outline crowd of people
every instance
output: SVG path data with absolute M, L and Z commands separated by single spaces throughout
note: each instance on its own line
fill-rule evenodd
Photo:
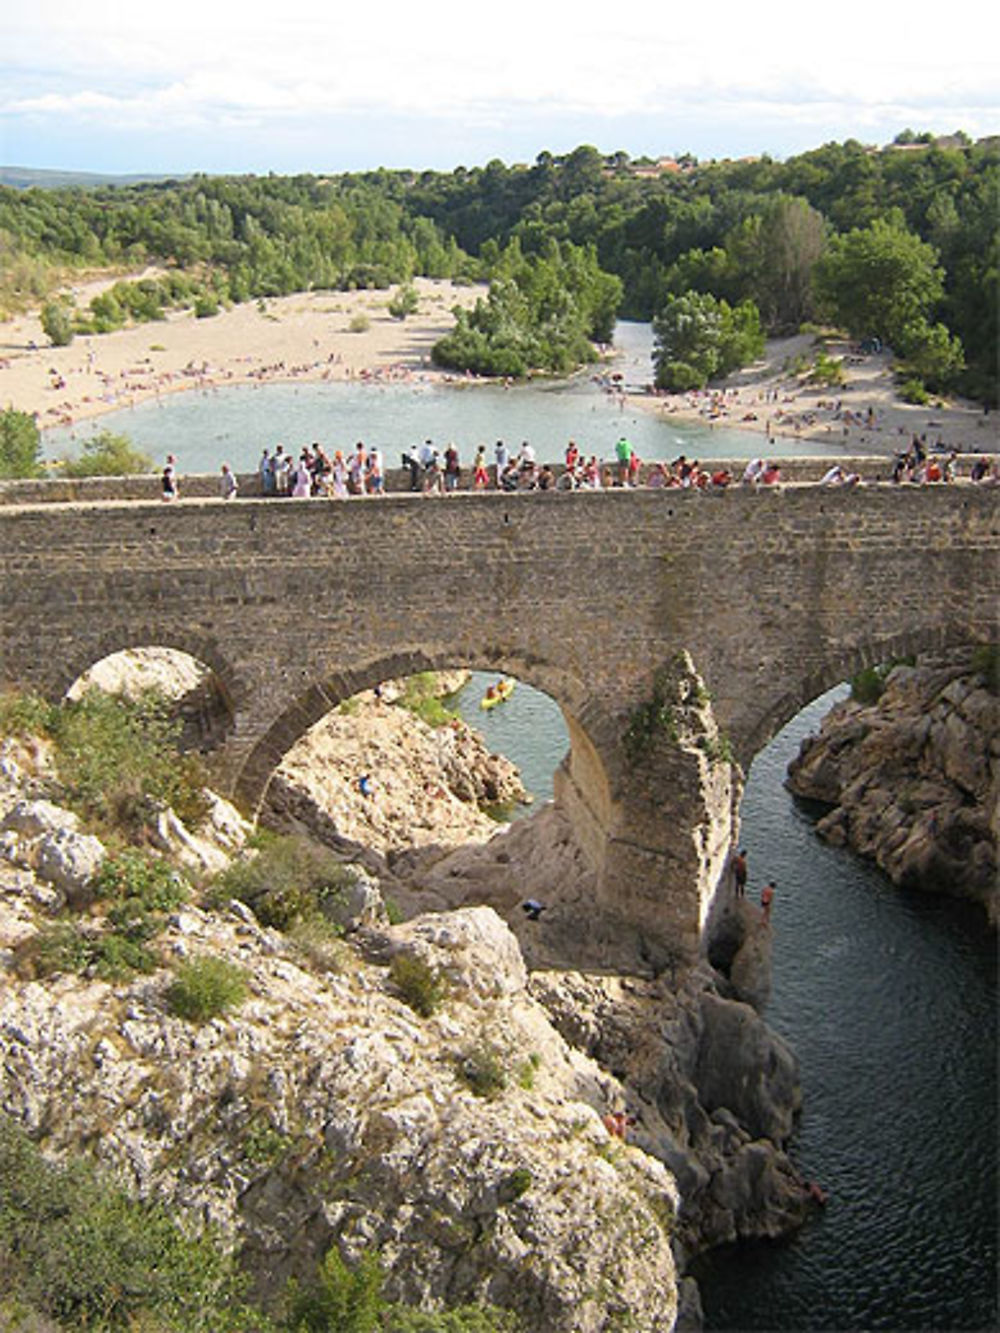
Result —
M 785 480 L 779 461 L 756 456 L 735 473 L 723 463 L 705 464 L 682 454 L 672 460 L 644 463 L 626 437 L 618 439 L 611 459 L 583 455 L 575 441 L 568 442 L 561 467 L 538 461 L 534 447 L 527 440 L 515 451 L 498 439 L 489 458 L 486 445 L 478 445 L 471 465 L 464 465 L 454 442 L 440 449 L 429 439 L 402 454 L 402 470 L 410 492 L 442 496 L 459 491 L 605 490 L 614 488 L 687 489 L 715 492 L 735 485 L 756 489 L 778 486 Z M 353 449 L 328 451 L 318 442 L 303 447 L 296 456 L 281 444 L 263 450 L 257 466 L 258 485 L 254 493 L 267 497 L 343 499 L 386 494 L 386 471 L 383 449 L 358 442 Z M 896 454 L 887 477 L 894 483 L 947 484 L 960 479 L 987 486 L 1000 486 L 1000 461 L 987 455 L 976 456 L 966 467 L 956 451 L 938 452 L 915 434 L 907 451 Z M 815 481 L 826 488 L 862 485 L 862 475 L 835 462 Z M 170 455 L 163 473 L 163 499 L 178 498 L 176 460 Z M 239 483 L 229 463 L 221 465 L 220 494 L 226 500 L 236 498 Z

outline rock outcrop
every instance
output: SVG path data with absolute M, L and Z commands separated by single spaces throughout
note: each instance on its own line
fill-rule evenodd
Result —
M 677 1201 L 673 1178 L 657 1159 L 610 1136 L 600 1116 L 618 1090 L 601 1067 L 566 1043 L 526 988 L 526 973 L 515 940 L 488 907 L 386 927 L 368 943 L 381 962 L 349 953 L 340 972 L 314 971 L 281 934 L 261 929 L 244 909 L 227 916 L 187 906 L 175 913 L 160 943 L 163 966 L 153 975 L 120 985 L 67 975 L 40 982 L 7 971 L 0 999 L 1 1108 L 59 1156 L 89 1152 L 143 1195 L 156 1193 L 181 1212 L 220 1224 L 238 1243 L 261 1300 L 273 1296 L 289 1276 L 308 1276 L 333 1243 L 348 1259 L 376 1249 L 387 1271 L 387 1295 L 426 1306 L 482 1299 L 520 1312 L 527 1328 L 582 1333 L 604 1329 L 615 1315 L 650 1333 L 673 1326 L 677 1290 L 670 1238 Z M 247 973 L 251 995 L 239 1011 L 197 1027 L 171 1014 L 166 998 L 174 962 L 207 954 L 229 960 Z M 448 977 L 448 998 L 437 1013 L 421 1020 L 396 993 L 387 958 L 413 948 Z M 3 870 L 0 880 L 0 955 L 9 959 L 33 928 L 22 884 Z M 487 1090 L 472 1091 L 468 1069 L 485 1065 L 492 1074 Z
M 456 717 L 443 726 L 429 726 L 404 707 L 394 705 L 392 686 L 384 686 L 379 696 L 368 690 L 329 714 L 286 756 L 267 789 L 264 822 L 282 831 L 305 831 L 334 846 L 363 847 L 384 857 L 414 847 L 451 847 L 470 841 L 483 842 L 496 831 L 496 821 L 482 811 L 484 806 L 510 804 L 527 799 L 515 766 L 505 757 L 490 753 L 477 733 Z
M 789 769 L 787 784 L 794 793 L 832 807 L 816 826 L 819 835 L 874 859 L 893 881 L 904 888 L 948 893 L 982 902 L 993 922 L 997 919 L 997 842 L 1000 831 L 1000 713 L 995 683 L 974 667 L 972 653 L 961 652 L 890 670 L 883 693 L 873 705 L 848 700 L 836 706 L 823 722 L 819 735 L 807 738 Z

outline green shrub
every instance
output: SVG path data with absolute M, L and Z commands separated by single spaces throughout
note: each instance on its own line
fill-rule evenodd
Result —
M 243 1157 L 253 1165 L 264 1166 L 272 1165 L 286 1153 L 289 1147 L 289 1138 L 267 1122 L 255 1122 L 249 1126 L 243 1144 Z
M 973 651 L 971 659 L 971 669 L 983 676 L 987 688 L 994 694 L 1000 692 L 1000 647 L 996 644 L 983 644 L 977 646 Z
M 64 300 L 59 299 L 46 302 L 41 311 L 41 322 L 43 330 L 50 340 L 53 346 L 67 346 L 72 343 L 74 335 L 74 316 L 71 304 Z
M 734 760 L 734 755 L 729 737 L 722 733 L 712 736 L 704 735 L 699 738 L 697 742 L 711 764 L 724 763 L 732 764 Z
M 287 933 L 289 939 L 307 966 L 315 972 L 339 973 L 344 971 L 351 954 L 343 940 L 340 928 L 327 921 L 322 917 L 316 916 L 294 922 Z
M 393 958 L 390 968 L 390 980 L 400 996 L 417 1014 L 423 1017 L 430 1017 L 446 1000 L 449 990 L 447 980 L 440 971 L 415 954 L 398 954 Z
M 529 1091 L 534 1088 L 536 1073 L 541 1064 L 541 1057 L 533 1051 L 529 1056 L 518 1064 L 516 1072 L 516 1081 L 522 1089 Z
M 24 939 L 16 948 L 16 971 L 25 979 L 41 979 L 61 973 L 83 973 L 94 960 L 92 940 L 80 930 L 78 923 L 61 921 L 42 928 L 35 934 Z
M 511 1202 L 522 1196 L 531 1188 L 534 1182 L 532 1172 L 527 1167 L 520 1167 L 513 1171 L 500 1182 L 498 1189 L 499 1197 L 505 1202 Z
M 41 437 L 37 423 L 31 414 L 8 407 L 0 411 L 0 478 L 29 478 L 41 476 L 43 472 L 42 464 Z
M 136 849 L 126 849 L 117 855 L 106 859 L 96 875 L 94 885 L 98 897 L 133 901 L 145 911 L 172 911 L 188 898 L 188 886 L 182 875 L 162 859 Z
M 487 1100 L 495 1100 L 508 1086 L 508 1077 L 503 1054 L 497 1047 L 485 1040 L 481 1040 L 458 1057 L 456 1068 L 459 1078 L 474 1094 Z
M 271 837 L 255 856 L 235 861 L 212 883 L 211 900 L 217 903 L 234 897 L 247 905 L 263 925 L 287 931 L 295 924 L 319 918 L 332 919 L 345 889 L 351 882 L 352 874 L 329 850 L 302 838 L 288 837 Z
M 660 739 L 673 743 L 678 737 L 676 721 L 673 708 L 668 696 L 669 681 L 665 672 L 659 672 L 655 679 L 651 698 L 636 706 L 629 714 L 623 738 L 623 744 L 627 758 L 633 766 L 638 765 Z
M 817 355 L 808 377 L 810 383 L 826 387 L 840 387 L 846 382 L 846 378 L 842 362 L 821 351 Z
M 419 296 L 414 286 L 410 284 L 404 284 L 399 287 L 396 295 L 390 302 L 388 306 L 388 312 L 394 318 L 402 320 L 408 316 L 417 312 L 419 305 Z
M 51 735 L 57 708 L 41 697 L 29 692 L 5 691 L 0 694 L 0 736 L 30 736 L 43 737 Z
M 194 756 L 178 754 L 176 746 L 180 726 L 171 718 L 171 703 L 157 691 L 147 691 L 136 701 L 90 689 L 77 701 L 67 701 L 53 716 L 51 729 L 56 745 L 56 767 L 69 804 L 84 817 L 130 834 L 142 828 L 148 820 L 150 801 L 170 804 L 181 819 L 194 824 L 206 809 L 200 765 Z
M 187 898 L 188 888 L 182 877 L 165 862 L 133 849 L 106 859 L 95 876 L 93 886 L 96 896 L 106 904 L 106 921 L 90 918 L 85 922 L 58 921 L 25 940 L 17 952 L 17 970 L 26 977 L 44 977 L 60 972 L 91 974 L 105 980 L 125 980 L 136 974 L 154 971 L 158 957 L 147 947 L 162 931 L 165 913 Z
M 381 1292 L 383 1279 L 377 1257 L 369 1251 L 364 1253 L 356 1267 L 351 1269 L 340 1256 L 335 1247 L 331 1247 L 321 1264 L 315 1281 L 307 1286 L 290 1282 L 286 1298 L 286 1326 L 297 1333 L 377 1333 L 384 1304 Z
M 182 964 L 166 995 L 168 1010 L 176 1016 L 201 1024 L 224 1014 L 241 1004 L 245 998 L 247 990 L 245 974 L 241 969 L 223 959 L 210 955 L 204 955 L 190 959 Z
M 916 405 L 926 405 L 929 401 L 929 394 L 921 379 L 910 377 L 901 384 L 899 390 L 899 396 L 905 403 Z
M 214 297 L 204 294 L 196 297 L 194 305 L 194 314 L 197 319 L 201 319 L 213 317 L 219 314 L 220 308 L 219 303 Z
M 488 1306 L 468 1305 L 445 1311 L 424 1311 L 386 1302 L 382 1294 L 383 1276 L 377 1256 L 367 1250 L 353 1269 L 342 1259 L 335 1248 L 331 1248 L 323 1260 L 316 1279 L 311 1283 L 290 1282 L 286 1291 L 281 1326 L 291 1333 L 516 1333 L 518 1326 L 513 1314 Z
M 155 1202 L 136 1202 L 79 1161 L 66 1166 L 48 1163 L 25 1135 L 0 1118 L 0 1253 L 0 1298 L 16 1298 L 21 1308 L 58 1323 L 58 1327 L 126 1332 L 141 1329 L 163 1333 L 235 1333 L 240 1330 L 263 1332 L 267 1324 L 241 1304 L 245 1283 L 232 1260 L 210 1234 L 189 1237 L 175 1224 L 166 1208 Z
M 442 696 L 439 675 L 434 672 L 421 672 L 404 680 L 401 693 L 395 701 L 397 705 L 413 713 L 431 727 L 447 725 L 454 720 L 457 715 L 455 711 L 447 706 Z
M 359 334 L 367 332 L 371 326 L 371 320 L 366 314 L 355 314 L 351 319 L 348 326 L 349 332 Z
M 851 678 L 851 698 L 857 702 L 866 705 L 876 703 L 885 690 L 885 669 L 881 667 L 869 667 L 861 670 Z

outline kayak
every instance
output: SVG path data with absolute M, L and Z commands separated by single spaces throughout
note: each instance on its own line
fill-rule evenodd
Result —
M 491 695 L 484 696 L 480 703 L 480 709 L 489 710 L 508 699 L 514 690 L 515 684 L 514 680 L 502 680 L 495 688 L 495 692 Z

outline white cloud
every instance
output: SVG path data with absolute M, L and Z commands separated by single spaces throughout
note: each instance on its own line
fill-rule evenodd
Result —
M 836 9 L 805 18 L 800 0 L 673 6 L 658 0 L 636 0 L 627 8 L 571 9 L 541 0 L 510 0 L 502 7 L 471 12 L 461 0 L 434 0 L 427 8 L 405 0 L 383 0 L 377 5 L 330 6 L 329 0 L 293 0 L 283 8 L 250 0 L 178 0 L 160 11 L 121 0 L 42 0 L 20 13 L 0 60 L 6 94 L 0 103 L 4 119 L 72 117 L 112 134 L 116 129 L 213 127 L 307 122 L 354 111 L 373 115 L 454 116 L 474 123 L 503 125 L 526 115 L 588 116 L 601 125 L 620 117 L 678 117 L 688 123 L 693 108 L 723 122 L 752 118 L 798 125 L 842 115 L 845 124 L 881 119 L 899 107 L 899 123 L 984 133 L 1000 125 L 1000 97 L 989 31 L 997 22 L 980 14 L 975 38 L 957 15 L 934 26 L 901 18 L 897 6 L 841 0 Z

